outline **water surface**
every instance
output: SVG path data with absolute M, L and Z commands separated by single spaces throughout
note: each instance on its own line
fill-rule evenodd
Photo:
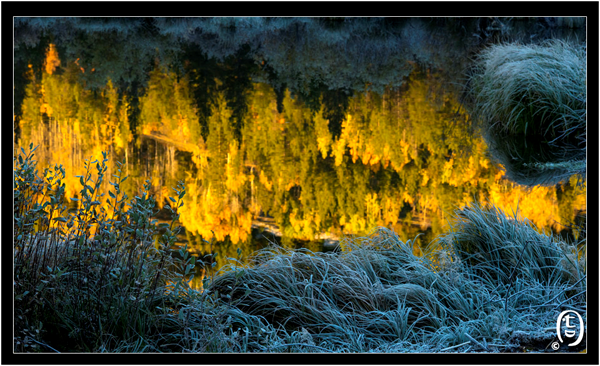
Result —
M 144 18 L 109 19 L 91 18 L 19 18 L 15 24 L 15 147 L 38 145 L 39 168 L 61 163 L 66 169 L 67 197 L 77 197 L 84 160 L 100 158 L 102 150 L 110 153 L 108 177 L 116 173 L 116 161 L 122 161 L 129 178 L 122 189 L 133 198 L 148 178 L 159 209 L 164 207 L 180 179 L 185 182 L 186 193 L 179 223 L 186 229 L 179 239 L 197 256 L 218 252 L 216 269 L 232 258 L 244 260 L 254 251 L 272 243 L 291 248 L 306 247 L 312 250 L 331 250 L 339 239 L 349 235 L 366 235 L 379 225 L 393 228 L 402 240 L 413 240 L 416 254 L 451 223 L 453 211 L 474 201 L 489 202 L 527 218 L 544 230 L 567 233 L 566 226 L 586 210 L 585 188 L 576 187 L 574 180 L 558 185 L 527 188 L 505 178 L 503 167 L 495 162 L 470 117 L 465 92 L 473 55 L 489 43 L 519 39 L 523 42 L 555 37 L 585 37 L 585 29 L 560 27 L 549 19 L 515 19 L 317 18 Z

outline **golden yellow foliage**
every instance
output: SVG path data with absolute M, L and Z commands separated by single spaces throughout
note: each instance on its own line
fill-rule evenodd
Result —
M 422 186 L 426 186 L 429 180 L 429 178 L 427 170 L 423 170 L 421 173 L 422 178 L 421 185 Z
M 48 47 L 44 63 L 44 70 L 45 70 L 47 74 L 53 74 L 53 73 L 59 65 L 60 67 L 60 61 L 57 50 L 55 45 L 51 43 Z
M 395 225 L 398 221 L 399 214 L 401 208 L 398 201 L 390 198 L 391 197 L 386 197 L 383 202 L 383 225 L 389 225 L 387 224 Z
M 339 137 L 334 140 L 322 110 L 315 113 L 286 90 L 281 111 L 277 110 L 277 97 L 272 87 L 257 82 L 247 96 L 247 115 L 241 117 L 242 139 L 234 137 L 235 116 L 224 93 L 220 92 L 206 117 L 209 138 L 205 142 L 200 133 L 199 114 L 194 105 L 188 80 L 157 68 L 151 73 L 148 89 L 141 99 L 140 134 L 178 143 L 177 148 L 191 152 L 191 168 L 185 173 L 167 170 L 165 160 L 128 164 L 138 181 L 151 176 L 158 199 L 165 198 L 178 173 L 185 176 L 186 192 L 180 220 L 187 230 L 208 239 L 224 240 L 228 237 L 234 243 L 249 241 L 253 217 L 266 213 L 290 225 L 281 230 L 294 237 L 312 239 L 325 228 L 342 225 L 346 233 L 365 234 L 378 225 L 410 225 L 416 231 L 433 226 L 453 210 L 476 200 L 492 202 L 507 212 L 516 210 L 539 226 L 560 228 L 556 221 L 567 222 L 586 206 L 585 190 L 546 188 L 524 189 L 505 180 L 502 169 L 494 166 L 488 158 L 484 140 L 465 131 L 454 121 L 468 118 L 449 113 L 461 107 L 456 98 L 445 94 L 435 78 L 412 76 L 405 90 L 379 96 L 374 93 L 357 95 L 350 100 Z M 133 138 L 129 124 L 129 98 L 121 98 L 110 80 L 98 99 L 72 81 L 75 70 L 65 69 L 65 75 L 54 71 L 60 64 L 55 48 L 49 47 L 45 62 L 46 72 L 38 82 L 31 73 L 23 104 L 22 135 L 29 142 L 47 144 L 36 152 L 44 162 L 64 162 L 68 177 L 81 174 L 81 159 L 108 149 L 122 154 Z M 79 189 L 77 179 L 67 178 L 67 195 L 74 196 Z M 343 166 L 347 152 L 354 162 L 361 158 L 362 164 Z M 411 206 L 407 217 L 399 218 L 405 203 Z M 41 117 L 49 117 L 48 130 Z M 433 99 L 446 101 L 443 105 L 433 103 Z
M 333 150 L 332 152 L 335 159 L 335 166 L 339 166 L 341 165 L 343 161 L 343 157 L 345 153 L 346 144 L 346 140 L 343 138 L 339 138 L 337 141 L 332 144 Z
M 381 210 L 377 193 L 370 193 L 365 197 L 366 213 L 366 219 L 370 226 L 374 226 L 381 223 L 380 220 L 381 214 Z
M 226 180 L 225 184 L 228 189 L 233 192 L 238 193 L 241 187 L 246 183 L 247 179 L 246 175 L 243 172 L 243 166 L 240 165 L 239 151 L 237 141 L 232 141 L 229 145 L 229 151 L 227 155 L 226 172 Z
M 404 191 L 402 195 L 402 200 L 403 198 L 404 202 L 409 203 L 411 205 L 415 204 L 414 203 L 414 198 L 409 195 L 408 192 Z
M 325 159 L 327 156 L 330 148 L 332 144 L 332 137 L 328 126 L 330 122 L 323 117 L 323 107 L 319 112 L 315 114 L 314 119 L 315 130 L 317 141 L 318 148 L 321 153 L 322 158 Z
M 259 181 L 267 190 L 268 191 L 272 191 L 272 189 L 273 183 L 268 179 L 263 170 L 261 170 L 259 174 Z

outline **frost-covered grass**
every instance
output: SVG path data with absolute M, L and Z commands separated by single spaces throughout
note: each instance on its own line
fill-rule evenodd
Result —
M 530 134 L 551 135 L 556 138 L 565 138 L 570 134 L 585 135 L 586 113 L 586 57 L 585 46 L 557 40 L 553 40 L 539 45 L 501 44 L 491 46 L 480 53 L 476 61 L 477 66 L 480 70 L 474 75 L 473 84 L 475 95 L 475 113 L 489 127 L 499 131 L 514 134 Z
M 493 207 L 470 206 L 457 212 L 453 229 L 437 239 L 425 257 L 414 256 L 411 241 L 402 242 L 394 232 L 382 227 L 366 237 L 344 239 L 341 253 L 317 253 L 304 249 L 290 251 L 276 246 L 257 252 L 247 266 L 234 262 L 204 280 L 203 291 L 191 289 L 186 279 L 195 264 L 183 248 L 178 257 L 170 249 L 176 237 L 176 211 L 186 190 L 177 188 L 172 223 L 161 228 L 151 221 L 155 203 L 147 193 L 148 186 L 130 201 L 118 189 L 125 178 L 117 175 L 108 197 L 97 191 L 106 169 L 106 161 L 86 163 L 79 208 L 71 213 L 64 206 L 63 171 L 59 166 L 38 176 L 32 153 L 22 153 L 14 160 L 14 295 L 15 315 L 14 348 L 15 352 L 268 352 L 518 352 L 554 338 L 556 317 L 563 309 L 576 309 L 586 319 L 586 279 L 585 254 L 576 250 L 585 248 L 585 234 L 579 243 L 567 243 L 538 231 L 525 218 L 511 217 Z M 110 211 L 95 202 L 108 199 Z
M 538 45 L 524 45 L 515 43 L 491 45 L 480 53 L 475 60 L 475 71 L 471 79 L 473 100 L 471 113 L 480 124 L 492 155 L 505 167 L 508 178 L 524 185 L 555 184 L 577 173 L 584 181 L 586 172 L 586 80 L 587 74 L 585 45 L 556 40 L 551 40 Z
M 585 255 L 578 261 L 575 247 L 570 246 L 554 237 L 541 234 L 528 222 L 509 217 L 496 208 L 475 206 L 458 212 L 454 230 L 439 238 L 434 250 L 426 257 L 413 256 L 410 242 L 403 243 L 391 230 L 380 228 L 370 236 L 345 241 L 340 254 L 272 249 L 259 252 L 251 265 L 245 268 L 237 267 L 228 268 L 214 278 L 206 291 L 231 302 L 232 327 L 250 340 L 245 351 L 366 352 L 451 352 L 474 351 L 505 352 L 529 346 L 526 339 L 552 338 L 553 334 L 544 329 L 551 328 L 562 308 L 575 308 L 585 312 Z

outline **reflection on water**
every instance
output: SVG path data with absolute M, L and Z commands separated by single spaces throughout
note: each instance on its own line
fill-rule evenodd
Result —
M 540 227 L 557 231 L 575 220 L 578 213 L 586 210 L 585 189 L 573 184 L 525 188 L 504 178 L 503 168 L 491 163 L 485 142 L 474 128 L 453 84 L 461 80 L 448 80 L 450 61 L 446 69 L 408 59 L 385 75 L 386 67 L 379 58 L 373 58 L 381 74 L 371 87 L 356 87 L 368 74 L 342 81 L 338 79 L 363 63 L 349 64 L 349 70 L 321 67 L 318 63 L 335 64 L 338 59 L 322 56 L 303 70 L 299 62 L 291 63 L 292 68 L 282 72 L 283 56 L 290 50 L 280 43 L 268 43 L 271 69 L 237 51 L 238 58 L 218 61 L 207 56 L 216 49 L 196 38 L 183 48 L 181 69 L 153 59 L 144 85 L 112 81 L 124 71 L 117 68 L 105 84 L 92 83 L 94 73 L 108 71 L 75 49 L 60 48 L 41 38 L 38 51 L 43 50 L 44 58 L 36 63 L 33 55 L 26 66 L 15 147 L 36 145 L 40 167 L 58 163 L 66 167 L 66 197 L 78 196 L 78 174 L 82 173 L 84 160 L 109 150 L 112 161 L 123 161 L 130 177 L 121 189 L 132 198 L 147 178 L 151 180 L 159 208 L 165 206 L 178 180 L 184 180 L 186 189 L 180 220 L 186 231 L 179 243 L 187 243 L 190 252 L 202 258 L 211 253 L 217 253 L 214 269 L 220 268 L 231 258 L 245 259 L 254 251 L 273 243 L 291 248 L 306 247 L 312 250 L 331 250 L 344 235 L 365 235 L 378 226 L 392 227 L 402 240 L 416 238 L 415 252 L 447 228 L 454 210 L 476 200 L 488 201 L 509 212 L 516 210 Z M 303 71 L 313 76 L 326 69 L 320 83 L 298 84 Z M 421 47 L 414 54 L 431 54 L 431 41 L 410 39 Z M 414 34 L 426 38 L 431 36 L 422 24 Z M 116 174 L 116 164 L 112 163 L 106 176 Z M 393 52 L 383 46 L 378 53 Z M 292 34 L 284 32 L 278 42 Z M 295 70 L 296 79 L 286 74 Z

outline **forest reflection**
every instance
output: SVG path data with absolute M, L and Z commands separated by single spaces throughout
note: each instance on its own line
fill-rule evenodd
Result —
M 107 177 L 117 174 L 115 161 L 125 161 L 124 169 L 129 178 L 121 188 L 130 197 L 134 197 L 146 179 L 151 181 L 159 209 L 168 203 L 179 180 L 185 181 L 186 192 L 180 218 L 190 250 L 199 255 L 218 251 L 217 263 L 220 268 L 228 257 L 246 257 L 269 238 L 286 247 L 308 246 L 312 249 L 322 250 L 322 240 L 337 240 L 345 235 L 366 235 L 378 226 L 391 227 L 402 240 L 417 238 L 414 249 L 416 253 L 449 225 L 453 211 L 473 201 L 490 202 L 507 212 L 517 211 L 542 229 L 560 232 L 586 208 L 585 189 L 571 182 L 557 186 L 525 188 L 505 179 L 503 169 L 490 161 L 485 142 L 472 127 L 468 116 L 454 91 L 447 88 L 442 77 L 433 70 L 415 68 L 399 88 L 387 88 L 382 92 L 367 90 L 343 97 L 343 107 L 334 120 L 330 105 L 319 98 L 312 100 L 252 79 L 240 81 L 241 89 L 232 92 L 223 80 L 212 78 L 209 84 L 194 76 L 194 70 L 182 75 L 157 62 L 151 72 L 147 87 L 139 98 L 119 90 L 110 81 L 100 88 L 87 90 L 83 76 L 95 70 L 86 70 L 75 60 L 61 60 L 53 44 L 47 48 L 43 65 L 29 65 L 15 148 L 39 145 L 36 154 L 40 168 L 61 163 L 66 171 L 66 197 L 77 197 L 81 188 L 77 176 L 83 173 L 85 159 L 100 159 L 102 151 L 109 151 L 111 160 Z M 206 101 L 206 105 L 198 105 L 198 91 L 203 89 Z

